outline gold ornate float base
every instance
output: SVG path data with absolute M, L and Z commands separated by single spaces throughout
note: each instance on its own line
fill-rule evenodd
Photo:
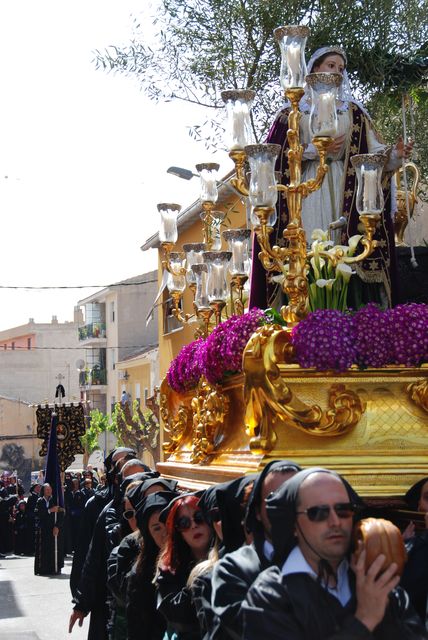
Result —
M 428 473 L 428 368 L 391 368 L 360 371 L 356 369 L 343 374 L 329 374 L 302 369 L 297 365 L 281 363 L 284 358 L 269 358 L 268 365 L 250 342 L 245 357 L 246 376 L 234 376 L 224 385 L 215 387 L 202 380 L 198 389 L 182 395 L 174 393 L 164 382 L 161 391 L 161 407 L 164 424 L 164 447 L 165 461 L 157 466 L 162 474 L 179 479 L 182 485 L 192 488 L 226 480 L 261 468 L 270 460 L 283 458 L 292 459 L 304 467 L 316 465 L 331 468 L 344 475 L 361 495 L 367 497 L 402 496 L 413 483 Z

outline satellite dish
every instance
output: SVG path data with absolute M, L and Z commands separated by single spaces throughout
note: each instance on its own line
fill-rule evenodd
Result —
M 85 361 L 82 359 L 78 359 L 75 364 L 76 368 L 80 371 L 84 369 L 85 367 Z

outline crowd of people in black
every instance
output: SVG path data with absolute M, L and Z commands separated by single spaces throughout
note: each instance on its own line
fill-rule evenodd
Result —
M 341 476 L 331 470 L 314 468 L 303 470 L 292 461 L 280 460 L 268 463 L 261 473 L 244 476 L 194 492 L 184 491 L 175 481 L 161 476 L 138 460 L 132 450 L 118 447 L 106 460 L 107 486 L 86 503 L 77 540 L 70 582 L 74 604 L 69 623 L 69 631 L 90 615 L 88 640 L 191 640 L 238 639 L 259 640 L 266 634 L 277 640 L 345 640 L 377 638 L 392 640 L 412 640 L 428 638 L 425 623 L 428 581 L 426 532 L 406 531 L 409 559 L 401 582 L 394 562 L 382 570 L 385 556 L 381 555 L 369 566 L 365 567 L 365 551 L 357 559 L 353 552 L 353 530 L 356 520 L 364 516 L 367 506 Z M 424 485 L 428 501 L 428 482 L 419 485 L 416 509 L 428 512 L 428 505 L 423 502 Z M 419 550 L 417 585 L 413 549 Z M 422 556 L 425 560 L 423 571 L 420 566 Z
M 68 631 L 89 616 L 88 640 L 238 640 L 259 640 L 266 635 L 276 640 L 355 640 L 359 639 L 406 640 L 428 639 L 426 628 L 428 585 L 428 478 L 422 479 L 404 496 L 409 508 L 425 515 L 425 528 L 417 530 L 410 524 L 403 533 L 409 555 L 402 577 L 398 575 L 398 565 L 380 553 L 367 567 L 365 551 L 355 555 L 354 529 L 356 521 L 369 514 L 369 508 L 344 478 L 331 470 L 313 467 L 302 470 L 294 461 L 278 460 L 269 462 L 260 473 L 243 476 L 192 493 L 145 465 L 130 448 L 116 448 L 106 459 L 106 485 L 89 486 L 91 478 L 66 477 L 63 518 L 52 500 L 50 485 L 43 485 L 44 496 L 38 499 L 34 485 L 27 502 L 17 499 L 14 508 L 18 531 L 22 512 L 27 514 L 29 501 L 36 501 L 36 540 L 49 513 L 49 540 L 60 537 L 74 551 L 70 581 L 73 605 Z M 11 496 L 2 489 L 0 498 L 6 505 Z
M 36 531 L 39 525 L 36 507 L 38 499 L 44 496 L 43 478 L 38 482 L 32 484 L 27 496 L 21 481 L 14 474 L 0 479 L 0 558 L 12 554 L 26 556 L 33 556 L 35 552 Z M 74 550 L 80 525 L 80 519 L 87 500 L 94 494 L 96 489 L 104 486 L 105 478 L 103 474 L 99 480 L 96 472 L 90 468 L 83 472 L 66 472 L 64 488 L 64 515 L 61 538 L 62 552 L 66 554 L 72 554 Z

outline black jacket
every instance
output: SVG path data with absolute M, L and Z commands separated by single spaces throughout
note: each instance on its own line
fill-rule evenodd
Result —
M 349 640 L 422 640 L 428 637 L 411 605 L 407 594 L 399 587 L 393 591 L 383 620 L 372 633 L 353 615 L 356 608 L 356 600 L 354 595 L 345 607 L 308 574 L 298 573 L 284 576 L 278 568 L 273 566 L 263 572 L 250 589 L 243 605 L 244 623 L 243 640 L 258 640 L 267 636 L 271 640 Z M 355 594 L 354 581 L 350 574 L 351 591 Z
M 201 636 L 197 616 L 190 589 L 186 585 L 190 571 L 178 571 L 174 574 L 168 571 L 164 571 L 160 570 L 156 582 L 158 590 L 158 609 L 165 619 L 167 623 L 167 628 L 170 633 L 175 632 L 178 640 L 199 640 Z
M 408 556 L 403 575 L 400 584 L 407 592 L 410 598 L 411 603 L 421 618 L 421 620 L 425 620 L 428 595 L 428 529 L 423 532 L 416 535 L 406 544 Z
M 212 612 L 206 611 L 202 614 L 205 619 L 205 624 L 212 627 L 208 631 L 207 638 L 232 638 L 238 640 L 242 638 L 243 621 L 242 614 L 242 603 L 247 593 L 249 588 L 258 576 L 260 572 L 268 566 L 268 560 L 263 556 L 259 556 L 254 545 L 246 545 L 231 553 L 227 554 L 214 565 L 212 573 L 211 584 L 212 593 L 211 598 Z M 210 586 L 206 579 L 197 579 L 195 583 L 194 594 L 195 603 L 198 611 L 207 606 L 208 597 L 207 596 Z

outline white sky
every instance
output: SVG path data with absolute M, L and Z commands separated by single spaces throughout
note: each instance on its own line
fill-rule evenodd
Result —
M 226 154 L 211 155 L 203 146 L 190 138 L 186 127 L 204 120 L 203 109 L 180 102 L 156 105 L 146 98 L 133 80 L 95 70 L 92 51 L 112 44 L 127 43 L 131 34 L 131 14 L 145 12 L 141 22 L 150 38 L 153 31 L 150 18 L 155 3 L 147 0 L 16 0 L 0 4 L 0 286 L 104 285 L 156 268 L 156 251 L 142 252 L 139 247 L 158 227 L 157 203 L 168 201 L 188 205 L 198 197 L 199 181 L 195 178 L 188 182 L 165 173 L 170 165 L 192 168 L 199 162 L 214 160 L 221 163 L 220 176 L 232 167 Z M 72 320 L 74 303 L 96 291 L 92 289 L 44 292 L 0 290 L 0 330 L 24 324 L 32 317 L 38 322 L 49 322 L 54 313 L 60 322 Z

